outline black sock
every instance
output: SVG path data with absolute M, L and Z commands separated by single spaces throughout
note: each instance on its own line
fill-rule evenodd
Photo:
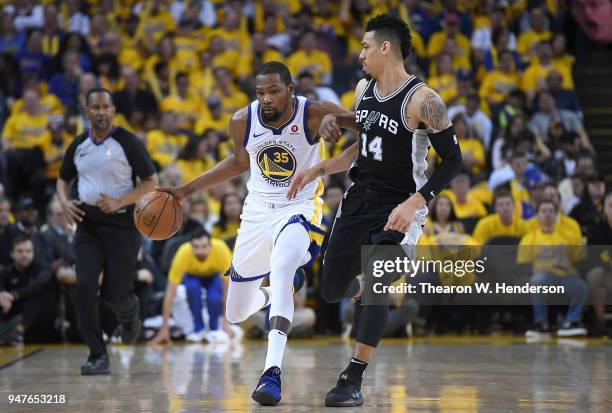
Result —
M 346 373 L 349 379 L 354 382 L 360 384 L 362 380 L 364 372 L 368 364 L 368 363 L 355 358 L 351 358 L 351 360 L 348 366 L 343 373 Z

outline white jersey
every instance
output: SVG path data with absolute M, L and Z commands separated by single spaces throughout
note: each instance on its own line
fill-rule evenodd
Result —
M 244 145 L 250 157 L 250 178 L 247 184 L 249 196 L 255 196 L 264 201 L 281 205 L 310 200 L 320 201 L 316 199 L 323 194 L 323 185 L 321 179 L 315 180 L 298 193 L 295 200 L 287 200 L 288 189 L 294 176 L 304 170 L 318 164 L 324 157 L 324 148 L 322 140 L 313 141 L 309 133 L 307 126 L 308 109 L 310 102 L 306 97 L 296 96 L 294 112 L 291 118 L 278 129 L 264 124 L 262 120 L 258 101 L 251 102 L 248 107 L 247 129 L 244 141 Z

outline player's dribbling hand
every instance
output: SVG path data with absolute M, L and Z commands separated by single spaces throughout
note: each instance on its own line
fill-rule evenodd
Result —
M 415 217 L 418 206 L 409 200 L 403 202 L 393 209 L 384 228 L 385 231 L 396 231 L 402 233 L 407 233 Z
M 287 193 L 287 199 L 290 200 L 294 199 L 301 190 L 307 185 L 315 180 L 319 175 L 317 168 L 309 168 L 299 173 L 294 177 Z
M 174 197 L 178 202 L 180 202 L 188 195 L 183 187 L 156 187 L 155 190 L 159 192 L 163 192 L 168 193 Z
M 82 222 L 85 213 L 80 207 L 82 203 L 81 201 L 74 200 L 70 200 L 65 203 L 60 203 L 66 215 L 68 222 L 72 225 L 77 223 Z
M 327 114 L 322 118 L 321 123 L 319 129 L 319 135 L 326 141 L 333 143 L 338 142 L 341 136 L 342 131 L 340 127 L 337 122 L 336 116 L 332 114 Z
M 172 344 L 172 340 L 170 336 L 169 329 L 170 328 L 166 328 L 162 327 L 158 332 L 156 336 L 150 341 L 146 344 L 153 346 L 166 344 L 170 345 Z

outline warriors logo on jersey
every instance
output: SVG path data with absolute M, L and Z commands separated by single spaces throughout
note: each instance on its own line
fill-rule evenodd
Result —
M 284 146 L 279 144 L 271 144 L 273 145 L 266 146 L 259 150 L 257 156 L 257 164 L 263 175 L 269 182 L 271 184 L 288 181 L 295 173 L 296 167 L 296 160 L 291 150 Z

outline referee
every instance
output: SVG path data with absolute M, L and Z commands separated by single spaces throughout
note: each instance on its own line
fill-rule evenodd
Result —
M 110 90 L 95 87 L 86 94 L 86 112 L 92 126 L 90 130 L 76 137 L 67 150 L 60 171 L 57 187 L 58 198 L 71 223 L 77 223 L 75 242 L 77 283 L 76 288 L 77 324 L 82 337 L 89 347 L 89 356 L 86 363 L 81 366 L 81 375 L 110 374 L 109 361 L 102 333 L 99 310 L 98 292 L 103 303 L 115 313 L 120 324 L 121 338 L 124 343 L 134 343 L 140 336 L 139 300 L 131 291 L 140 243 L 140 236 L 132 221 L 132 204 L 141 196 L 153 190 L 158 182 L 153 164 L 142 142 L 133 134 L 123 129 L 112 125 L 115 109 Z M 78 199 L 69 199 L 69 185 L 77 177 Z M 142 181 L 136 185 L 136 177 Z M 99 282 L 102 273 L 101 289 Z

